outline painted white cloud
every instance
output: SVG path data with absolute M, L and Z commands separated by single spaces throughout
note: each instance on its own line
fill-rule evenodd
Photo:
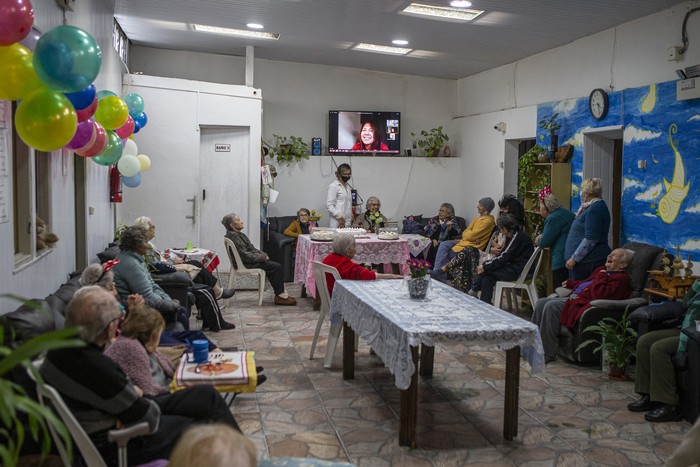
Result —
M 653 201 L 657 199 L 661 192 L 662 188 L 662 183 L 657 183 L 659 184 L 652 185 L 645 191 L 640 193 L 635 196 L 635 200 L 642 201 Z
M 628 189 L 636 187 L 641 186 L 641 183 L 638 181 L 630 178 L 624 177 L 623 180 L 623 191 L 627 190 Z
M 648 217 L 655 218 L 657 217 L 657 215 L 650 212 L 645 212 L 641 215 Z
M 680 246 L 680 249 L 684 251 L 696 251 L 700 250 L 700 241 L 698 240 L 688 240 L 687 242 Z
M 578 99 L 568 99 L 558 103 L 554 108 L 553 111 L 559 113 L 561 117 L 565 116 L 572 112 L 576 107 Z
M 697 114 L 693 116 L 688 119 L 688 122 L 698 120 L 700 120 L 700 114 Z
M 582 147 L 583 141 L 583 132 L 586 131 L 592 127 L 588 126 L 587 127 L 581 128 L 577 133 L 567 140 L 566 140 L 564 144 L 569 144 L 575 147 Z
M 645 130 L 637 128 L 629 124 L 624 130 L 624 143 L 626 144 L 631 143 L 637 141 L 644 141 L 657 138 L 663 134 L 660 132 L 656 132 L 649 130 Z
M 699 213 L 700 211 L 700 203 L 694 206 L 690 207 L 688 209 L 684 210 L 689 213 Z

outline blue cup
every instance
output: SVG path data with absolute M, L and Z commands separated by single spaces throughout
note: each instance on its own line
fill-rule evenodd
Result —
M 190 354 L 188 359 L 188 363 L 195 363 L 200 364 L 208 362 L 208 341 L 206 340 L 200 339 L 192 341 L 192 344 L 190 348 Z

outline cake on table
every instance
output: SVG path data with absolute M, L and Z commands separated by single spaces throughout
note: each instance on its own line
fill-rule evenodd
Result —
M 340 234 L 347 234 L 352 235 L 356 237 L 361 236 L 365 236 L 367 232 L 365 229 L 361 228 L 339 228 L 335 231 Z
M 315 229 L 310 236 L 311 240 L 324 241 L 329 241 L 333 240 L 335 233 L 333 230 L 327 229 L 329 230 L 321 229 Z
M 399 234 L 395 231 L 380 231 L 377 236 L 377 238 L 384 240 L 398 240 L 399 238 Z

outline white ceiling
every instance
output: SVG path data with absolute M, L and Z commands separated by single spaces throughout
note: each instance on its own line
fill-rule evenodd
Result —
M 112 0 L 115 4 L 115 17 L 133 44 L 161 48 L 196 51 L 245 57 L 245 45 L 255 45 L 255 58 L 340 66 L 403 74 L 458 79 L 536 54 L 673 6 L 679 0 L 472 0 L 473 7 L 486 12 L 469 23 L 457 23 L 421 18 L 400 13 L 411 0 Z M 279 41 L 249 40 L 193 31 L 192 23 L 245 30 L 248 22 L 262 23 L 267 32 L 280 33 Z M 351 46 L 359 42 L 389 45 L 394 38 L 407 39 L 414 52 L 402 57 L 350 50 Z M 450 0 L 425 0 L 424 3 L 446 6 Z

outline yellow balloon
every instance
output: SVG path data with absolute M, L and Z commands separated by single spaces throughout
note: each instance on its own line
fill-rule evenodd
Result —
M 142 172 L 146 171 L 150 168 L 151 164 L 150 158 L 146 155 L 144 154 L 140 154 L 136 156 L 140 164 L 140 172 Z
M 68 144 L 74 136 L 77 126 L 77 114 L 67 97 L 62 93 L 42 87 L 27 95 L 19 104 L 15 116 L 15 128 L 21 139 L 28 145 L 41 151 L 48 152 L 59 149 Z
M 129 115 L 126 103 L 120 98 L 116 96 L 106 96 L 98 101 L 98 106 L 94 118 L 99 123 L 107 130 L 114 130 L 122 126 L 126 121 Z
M 0 99 L 15 100 L 21 99 L 33 91 L 42 86 L 42 84 L 35 72 L 32 61 L 32 53 L 25 47 L 17 43 L 10 46 L 0 47 L 0 77 Z

